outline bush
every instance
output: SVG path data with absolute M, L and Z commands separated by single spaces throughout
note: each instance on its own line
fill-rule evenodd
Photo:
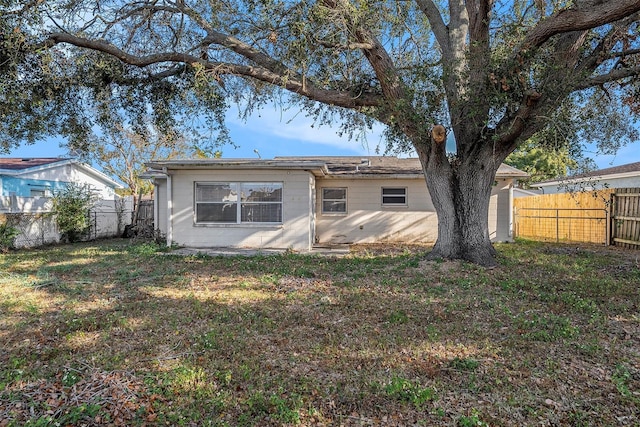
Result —
M 95 204 L 97 200 L 97 196 L 92 191 L 89 185 L 82 185 L 75 183 L 69 183 L 64 189 L 56 193 L 52 199 L 53 206 L 52 213 L 55 217 L 56 223 L 62 235 L 62 240 L 66 240 L 70 242 L 76 242 L 81 240 L 87 235 L 90 230 L 89 211 Z
M 10 249 L 14 248 L 14 241 L 16 236 L 20 234 L 19 230 L 6 222 L 1 224 L 0 225 L 0 252 L 5 253 Z

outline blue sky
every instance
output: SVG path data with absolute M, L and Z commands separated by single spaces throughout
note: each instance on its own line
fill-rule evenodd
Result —
M 262 159 L 270 159 L 276 156 L 309 156 L 376 155 L 376 147 L 380 145 L 384 152 L 384 143 L 381 138 L 382 127 L 375 128 L 367 136 L 366 143 L 339 137 L 336 133 L 337 129 L 326 126 L 312 126 L 312 120 L 302 114 L 296 114 L 293 110 L 282 112 L 273 108 L 265 108 L 245 122 L 237 118 L 237 112 L 230 112 L 227 117 L 227 123 L 233 140 L 239 147 L 225 146 L 221 148 L 223 158 L 259 158 L 256 149 Z M 619 150 L 616 155 L 597 155 L 597 153 L 587 153 L 596 163 L 599 169 L 640 161 L 640 140 Z M 59 146 L 59 140 L 52 139 L 37 144 L 23 146 L 11 152 L 7 157 L 67 157 L 66 151 Z

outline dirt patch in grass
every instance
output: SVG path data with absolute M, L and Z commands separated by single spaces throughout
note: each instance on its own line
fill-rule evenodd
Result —
M 638 425 L 640 421 L 640 330 L 637 252 L 525 242 L 498 245 L 500 267 L 490 271 L 462 262 L 424 260 L 429 247 L 409 245 L 360 245 L 342 258 L 289 254 L 247 257 L 176 256 L 159 254 L 156 246 L 118 240 L 11 253 L 0 256 L 0 426 L 39 425 L 302 425 L 306 426 L 423 425 Z

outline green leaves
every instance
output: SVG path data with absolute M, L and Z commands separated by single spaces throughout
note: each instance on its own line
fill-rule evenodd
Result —
M 84 238 L 91 226 L 88 215 L 90 209 L 94 206 L 97 201 L 97 197 L 92 191 L 89 185 L 85 184 L 81 185 L 76 183 L 71 182 L 66 185 L 64 189 L 55 194 L 52 200 L 52 209 L 51 213 L 55 218 L 56 223 L 63 238 L 71 242 L 76 242 Z

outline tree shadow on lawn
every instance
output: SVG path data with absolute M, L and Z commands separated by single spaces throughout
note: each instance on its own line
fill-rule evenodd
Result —
M 420 422 L 436 426 L 476 419 L 490 424 L 521 425 L 536 422 L 574 424 L 582 418 L 605 424 L 622 418 L 637 423 L 637 362 L 632 362 L 639 343 L 615 332 L 611 310 L 620 309 L 615 319 L 627 318 L 626 308 L 607 307 L 585 291 L 581 282 L 571 289 L 572 259 L 556 259 L 555 277 L 546 277 L 537 270 L 549 260 L 544 252 L 529 256 L 522 272 L 488 271 L 464 263 L 422 261 L 422 254 L 367 254 L 341 259 L 293 255 L 245 258 L 181 257 L 132 253 L 121 249 L 69 252 L 62 256 L 16 260 L 11 269 L 18 278 L 2 288 L 11 297 L 3 302 L 3 387 L 0 391 L 0 417 L 21 423 L 54 414 L 59 420 L 74 414 L 78 424 L 90 420 L 95 424 L 158 424 L 301 425 L 406 425 Z M 120 404 L 113 404 L 114 389 L 120 391 Z M 568 288 L 554 293 L 554 284 Z

